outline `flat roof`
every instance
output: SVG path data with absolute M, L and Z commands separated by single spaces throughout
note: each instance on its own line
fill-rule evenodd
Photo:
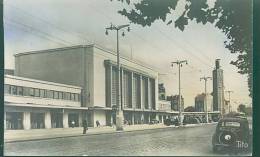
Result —
M 56 48 L 48 49 L 39 50 L 24 52 L 22 52 L 14 54 L 15 57 L 19 56 L 32 54 L 45 53 L 60 51 L 64 50 L 80 48 L 88 48 L 93 47 L 103 51 L 111 54 L 116 55 L 116 52 L 113 51 L 96 44 L 91 44 L 87 45 L 77 45 L 65 47 Z M 147 64 L 140 61 L 135 60 L 131 60 L 131 59 L 125 56 L 120 55 L 120 58 L 124 59 L 128 61 L 139 65 L 154 71 L 157 71 L 153 69 L 155 68 L 150 67 L 150 65 L 147 65 Z
M 5 75 L 5 78 L 15 79 L 17 80 L 21 80 L 25 81 L 38 83 L 51 85 L 65 87 L 77 89 L 83 89 L 79 86 L 76 86 L 64 84 L 52 82 L 39 80 L 28 78 L 17 76 L 9 75 Z

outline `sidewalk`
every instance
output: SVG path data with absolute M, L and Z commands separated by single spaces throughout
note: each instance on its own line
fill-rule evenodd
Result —
M 124 127 L 124 131 L 116 131 L 115 128 L 108 126 L 104 126 L 97 128 L 98 127 L 88 129 L 86 134 L 82 134 L 83 130 L 83 128 L 82 127 L 72 128 L 60 128 L 42 129 L 22 130 L 5 130 L 4 137 L 4 141 L 5 143 L 14 142 L 25 141 L 40 140 L 56 138 L 70 137 L 83 136 L 93 135 L 115 133 L 146 130 L 152 129 L 173 128 L 177 126 L 167 126 L 163 124 L 155 124 L 151 125 L 147 124 L 143 124 L 141 125 L 125 125 Z M 185 127 L 189 127 L 206 125 L 208 124 L 190 124 L 188 125 L 183 126 Z

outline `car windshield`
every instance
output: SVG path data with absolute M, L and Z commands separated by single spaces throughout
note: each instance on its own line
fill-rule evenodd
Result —
M 225 126 L 234 127 L 240 127 L 240 123 L 238 122 L 222 122 L 221 126 Z

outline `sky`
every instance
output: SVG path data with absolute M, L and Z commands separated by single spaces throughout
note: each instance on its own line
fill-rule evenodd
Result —
M 249 95 L 247 84 L 247 75 L 242 75 L 237 73 L 238 69 L 234 66 L 230 64 L 230 60 L 236 60 L 237 54 L 232 54 L 224 47 L 225 35 L 211 24 L 202 25 L 191 21 L 183 32 L 171 25 L 167 25 L 161 21 L 157 21 L 150 27 L 143 27 L 139 25 L 130 24 L 131 32 L 125 31 L 125 37 L 120 36 L 119 44 L 120 46 L 120 53 L 124 56 L 147 65 L 159 72 L 159 82 L 164 83 L 166 90 L 166 95 L 173 95 L 178 94 L 178 69 L 175 64 L 172 68 L 170 63 L 179 60 L 187 60 L 189 65 L 184 65 L 181 69 L 181 91 L 184 98 L 185 107 L 190 106 L 194 106 L 195 96 L 200 93 L 204 92 L 204 82 L 200 81 L 200 77 L 208 76 L 212 77 L 212 71 L 215 65 L 215 59 L 220 59 L 220 63 L 221 67 L 224 71 L 224 83 L 225 89 L 234 91 L 231 95 L 232 110 L 236 110 L 238 105 L 241 103 L 249 105 L 252 101 Z M 96 44 L 110 50 L 116 50 L 116 35 L 114 31 L 105 36 L 105 28 L 110 26 L 110 22 L 116 25 L 129 24 L 129 20 L 116 12 L 123 8 L 131 9 L 132 5 L 128 6 L 121 3 L 116 0 L 112 1 L 108 0 L 42 0 L 4 0 L 4 27 L 5 53 L 5 69 L 14 69 L 14 54 L 22 52 L 62 47 L 83 44 Z M 181 12 L 184 5 L 183 0 L 174 13 L 166 18 L 173 18 L 178 16 Z M 209 80 L 207 84 L 207 91 L 212 93 L 212 81 Z M 228 99 L 227 92 L 224 96 Z

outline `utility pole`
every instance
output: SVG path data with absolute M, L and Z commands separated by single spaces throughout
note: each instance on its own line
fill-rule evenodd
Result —
M 119 30 L 124 29 L 122 28 L 128 27 L 127 31 L 129 32 L 130 30 L 129 24 L 123 25 L 117 25 L 119 26 L 114 25 L 111 23 L 110 27 L 105 28 L 106 30 L 105 34 L 108 35 L 108 30 L 116 30 L 117 34 L 117 81 L 117 108 L 116 125 L 116 130 L 119 131 L 123 130 L 123 117 L 124 119 L 123 113 L 121 100 L 120 97 L 121 99 L 120 80 L 120 60 L 119 43 Z M 123 31 L 122 36 L 125 36 L 125 34 Z
M 204 103 L 205 107 L 203 108 L 207 111 L 205 111 L 206 117 L 206 121 L 208 124 L 208 111 L 207 96 L 207 81 L 208 79 L 212 80 L 212 77 L 204 77 L 206 76 L 202 77 L 201 76 L 200 81 L 203 80 L 205 81 L 205 96 Z
M 231 111 L 231 104 L 230 93 L 233 93 L 233 91 L 229 91 L 231 90 L 227 91 L 226 91 L 229 95 L 229 108 L 228 106 L 229 110 L 229 114 Z
M 188 64 L 187 60 L 181 60 L 183 61 L 176 60 L 178 61 L 172 62 L 171 66 L 173 67 L 173 64 L 177 64 L 179 72 L 179 99 L 178 103 L 179 109 L 179 116 L 180 126 L 184 125 L 183 124 L 182 115 L 182 110 L 181 105 L 182 107 L 181 102 L 181 81 L 180 83 L 181 79 L 180 80 L 181 77 L 180 72 L 180 68 L 181 68 L 183 63 L 186 63 L 186 66 Z

